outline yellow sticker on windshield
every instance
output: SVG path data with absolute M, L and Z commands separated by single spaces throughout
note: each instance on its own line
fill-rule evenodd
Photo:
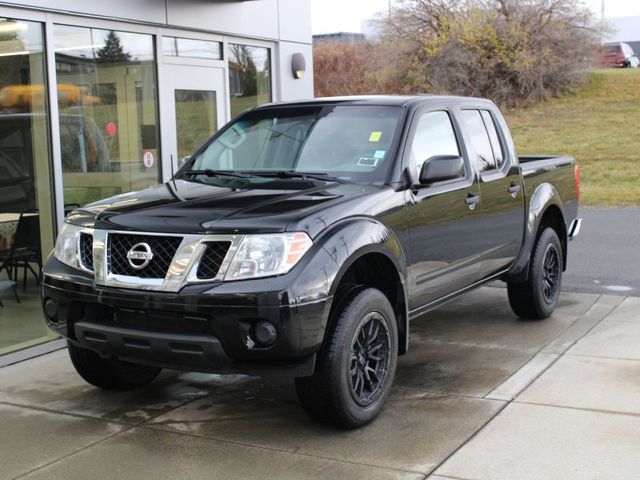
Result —
M 378 131 L 373 131 L 375 132 L 371 132 L 369 139 L 370 142 L 378 142 L 380 139 L 382 135 L 382 132 Z

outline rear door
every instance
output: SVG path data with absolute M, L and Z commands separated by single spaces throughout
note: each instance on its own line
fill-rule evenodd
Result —
M 407 215 L 409 223 L 410 249 L 409 271 L 411 294 L 410 309 L 415 310 L 473 283 L 479 276 L 478 259 L 481 253 L 481 244 L 478 240 L 483 234 L 480 204 L 479 187 L 457 124 L 450 109 L 444 108 L 418 111 L 414 116 L 405 154 L 405 163 L 415 186 L 407 192 Z M 435 155 L 458 155 L 463 157 L 466 163 L 465 174 L 460 178 L 436 183 L 429 186 L 419 186 L 417 178 L 423 163 Z
M 519 168 L 514 150 L 504 135 L 502 120 L 494 111 L 488 108 L 465 109 L 460 111 L 463 130 L 468 138 L 472 154 L 480 179 L 480 188 L 482 195 L 482 209 L 483 235 L 479 241 L 482 246 L 483 258 L 480 267 L 482 278 L 506 268 L 516 258 L 522 244 L 524 232 L 525 212 L 524 197 Z

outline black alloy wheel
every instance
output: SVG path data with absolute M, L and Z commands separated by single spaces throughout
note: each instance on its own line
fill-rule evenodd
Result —
M 561 286 L 562 274 L 564 266 L 562 245 L 557 233 L 552 228 L 546 227 L 538 235 L 531 254 L 527 279 L 523 282 L 508 282 L 507 286 L 509 302 L 512 309 L 520 318 L 526 319 L 539 320 L 547 318 L 553 313 L 559 301 Z
M 315 420 L 345 428 L 357 428 L 369 423 L 380 413 L 391 389 L 396 372 L 398 349 L 398 330 L 395 313 L 385 294 L 375 288 L 357 286 L 349 290 L 345 289 L 332 312 L 329 329 L 323 349 L 318 355 L 315 373 L 309 377 L 296 378 L 295 386 L 302 408 Z
M 349 373 L 351 394 L 356 402 L 362 406 L 368 406 L 377 399 L 383 386 L 390 362 L 390 352 L 389 335 L 385 320 L 380 312 L 371 312 L 362 319 L 351 347 L 351 356 Z
M 543 261 L 543 292 L 544 298 L 547 303 L 552 303 L 559 287 L 560 272 L 560 255 L 554 244 L 548 244 Z

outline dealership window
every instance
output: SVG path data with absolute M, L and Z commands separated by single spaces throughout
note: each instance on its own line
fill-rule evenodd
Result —
M 198 40 L 183 38 L 163 36 L 162 39 L 162 51 L 164 55 L 187 58 L 197 58 L 209 60 L 222 60 L 222 47 L 220 42 L 212 41 Z
M 47 116 L 47 92 L 42 23 L 0 18 L 0 316 L 0 355 L 54 338 L 41 319 L 38 280 L 42 257 L 48 255 L 53 246 L 53 227 L 49 135 Z
M 64 195 L 64 202 L 66 206 L 81 205 L 119 193 L 143 188 L 158 182 L 159 168 L 156 69 L 153 35 L 72 26 L 54 25 L 54 40 Z
M 251 107 L 270 102 L 272 98 L 271 91 L 271 64 L 270 49 L 266 48 L 236 44 L 228 44 L 228 50 L 230 97 L 230 104 L 232 117 Z

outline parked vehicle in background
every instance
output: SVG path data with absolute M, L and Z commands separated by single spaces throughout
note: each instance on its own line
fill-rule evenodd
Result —
M 162 368 L 294 377 L 301 405 L 314 419 L 350 428 L 368 423 L 379 413 L 392 387 L 398 356 L 408 351 L 410 323 L 426 312 L 464 292 L 497 278 L 507 282 L 508 299 L 516 315 L 541 320 L 551 315 L 558 302 L 569 240 L 578 233 L 578 172 L 572 157 L 517 156 L 505 121 L 493 102 L 470 97 L 402 96 L 332 98 L 267 105 L 243 113 L 206 143 L 169 182 L 143 191 L 116 196 L 75 210 L 68 216 L 44 269 L 42 299 L 49 327 L 68 339 L 69 353 L 76 370 L 88 382 L 104 389 L 132 389 L 153 381 Z
M 637 55 L 633 50 L 631 46 L 626 43 L 618 42 L 614 43 L 608 43 L 602 46 L 601 61 L 602 65 L 606 67 L 631 68 L 638 68 L 640 65 L 640 60 Z

